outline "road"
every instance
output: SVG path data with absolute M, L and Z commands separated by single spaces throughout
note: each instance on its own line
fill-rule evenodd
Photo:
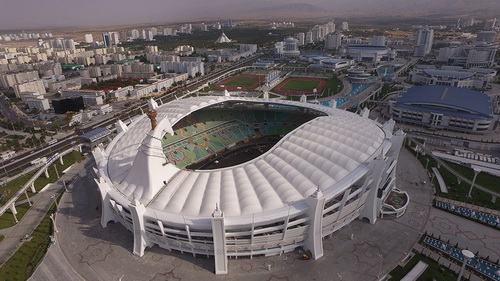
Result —
M 1 163 L 0 170 L 0 178 L 7 176 L 11 176 L 23 170 L 32 165 L 30 162 L 36 159 L 43 157 L 49 157 L 53 155 L 57 152 L 63 151 L 73 146 L 75 146 L 83 142 L 82 138 L 78 138 L 74 133 L 58 141 L 57 143 L 43 147 L 37 151 L 33 151 L 19 155 L 11 159 L 9 159 Z

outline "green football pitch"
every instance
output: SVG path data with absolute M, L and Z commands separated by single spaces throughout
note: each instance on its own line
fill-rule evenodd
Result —
M 318 88 L 319 84 L 320 86 L 320 81 L 301 80 L 295 79 L 293 80 L 288 80 L 286 84 L 281 87 L 281 90 L 292 90 L 296 91 L 313 92 L 314 89 Z

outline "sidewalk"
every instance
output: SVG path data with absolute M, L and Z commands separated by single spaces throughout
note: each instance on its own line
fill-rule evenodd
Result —
M 58 181 L 54 183 L 42 193 L 38 193 L 29 199 L 33 205 L 19 222 L 15 225 L 9 228 L 0 230 L 0 234 L 5 236 L 3 241 L 0 244 L 0 265 L 3 265 L 15 252 L 22 244 L 21 238 L 31 234 L 38 225 L 47 212 L 50 207 L 54 202 L 53 196 L 62 191 L 64 187 L 62 181 L 63 180 L 68 181 L 74 177 L 84 166 L 87 160 L 80 163 L 75 163 L 71 169 L 65 174 L 60 177 Z M 27 199 L 20 201 L 23 202 L 27 202 Z

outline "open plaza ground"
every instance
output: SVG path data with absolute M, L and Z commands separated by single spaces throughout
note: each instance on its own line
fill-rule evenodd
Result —
M 393 269 L 409 251 L 413 245 L 425 231 L 462 245 L 468 240 L 467 244 L 472 251 L 480 250 L 485 255 L 497 255 L 500 250 L 493 241 L 499 238 L 498 234 L 492 234 L 490 228 L 447 213 L 431 207 L 432 187 L 418 184 L 425 180 L 429 180 L 423 166 L 408 151 L 403 149 L 400 156 L 398 170 L 398 186 L 409 192 L 411 201 L 405 215 L 397 219 L 380 219 L 374 226 L 365 221 L 357 220 L 324 240 L 325 256 L 317 261 L 300 259 L 299 250 L 278 256 L 236 259 L 231 259 L 229 263 L 229 275 L 217 276 L 213 273 L 213 257 L 197 256 L 168 251 L 157 247 L 147 250 L 143 257 L 134 256 L 131 252 L 133 241 L 132 234 L 120 224 L 110 224 L 106 229 L 100 226 L 100 205 L 99 194 L 93 183 L 93 175 L 81 173 L 79 178 L 61 200 L 57 223 L 59 231 L 56 235 L 58 242 L 50 247 L 48 255 L 30 280 L 54 280 L 56 275 L 65 280 L 181 280 L 351 280 L 377 280 L 378 275 L 383 276 Z M 470 231 L 474 227 L 474 236 Z

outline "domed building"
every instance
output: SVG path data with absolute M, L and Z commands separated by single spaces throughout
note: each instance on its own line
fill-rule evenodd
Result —
M 368 118 L 367 109 L 360 115 L 320 105 L 289 101 L 225 96 L 220 97 L 207 96 L 178 100 L 159 106 L 150 100 L 150 111 L 127 126 L 120 121 L 116 124 L 118 134 L 106 148 L 97 148 L 93 153 L 97 166 L 97 182 L 102 198 L 102 210 L 101 225 L 105 228 L 110 221 L 122 223 L 134 236 L 133 254 L 142 256 L 146 248 L 154 245 L 194 255 L 214 256 L 216 274 L 228 273 L 228 257 L 252 257 L 262 255 L 276 255 L 302 247 L 310 251 L 314 260 L 323 257 L 323 238 L 340 229 L 356 219 L 364 219 L 374 224 L 380 216 L 398 216 L 404 213 L 408 199 L 391 209 L 386 200 L 394 192 L 402 193 L 395 187 L 395 173 L 398 155 L 405 136 L 402 131 L 393 132 L 395 122 L 391 120 L 382 125 Z

